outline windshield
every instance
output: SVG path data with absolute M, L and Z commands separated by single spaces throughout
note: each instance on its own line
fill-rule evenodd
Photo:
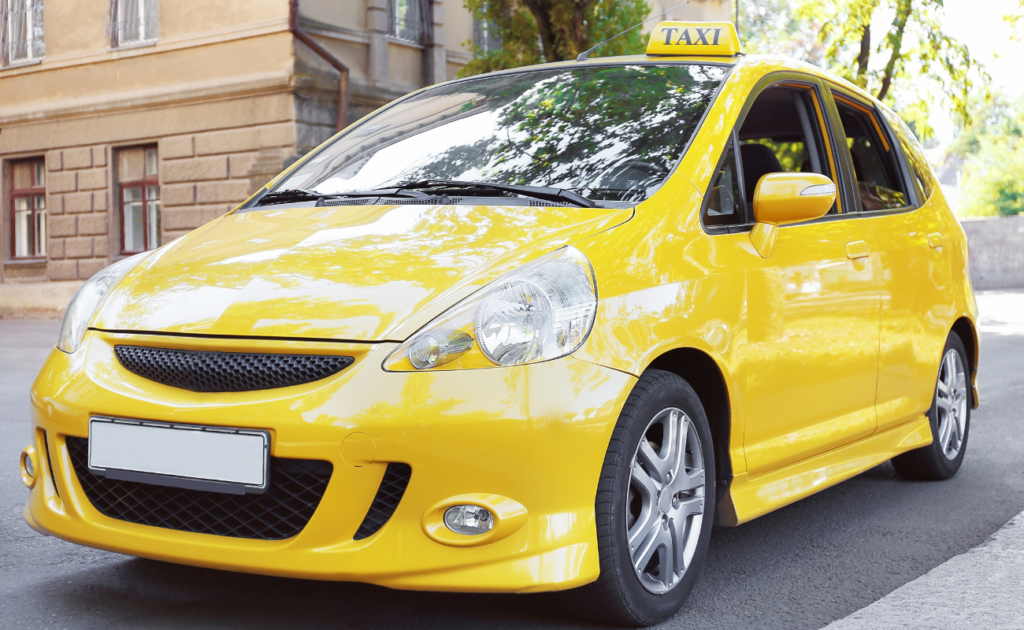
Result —
M 630 65 L 554 69 L 479 77 L 438 86 L 402 100 L 359 125 L 296 169 L 276 190 L 305 189 L 324 195 L 388 188 L 422 180 L 453 180 L 561 188 L 597 200 L 638 202 L 653 193 L 670 173 L 727 73 L 727 67 L 696 65 Z

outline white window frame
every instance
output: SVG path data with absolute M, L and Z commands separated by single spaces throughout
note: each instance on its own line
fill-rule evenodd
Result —
M 26 65 L 39 62 L 45 54 L 45 49 L 43 23 L 43 0 L 0 0 L 0 42 L 2 46 L 0 63 L 5 67 Z M 12 17 L 18 13 L 25 13 L 25 29 L 27 36 L 22 56 L 15 58 L 14 37 L 15 21 Z
M 108 27 L 112 48 L 129 48 L 155 44 L 159 37 L 159 0 L 110 0 Z M 138 22 L 138 36 L 130 38 L 126 37 L 127 30 L 126 25 L 130 22 Z M 128 13 L 131 6 L 137 9 L 137 17 L 133 17 Z
M 403 20 L 400 14 L 399 0 L 387 0 L 389 25 L 387 34 L 394 39 L 419 45 L 424 45 L 431 37 L 433 24 L 432 15 L 432 2 L 428 0 L 405 0 L 409 10 L 421 13 L 410 20 Z
M 489 20 L 478 20 L 474 20 L 473 44 L 481 49 L 482 52 L 487 53 L 503 49 L 503 43 L 499 37 L 494 33 L 495 25 Z

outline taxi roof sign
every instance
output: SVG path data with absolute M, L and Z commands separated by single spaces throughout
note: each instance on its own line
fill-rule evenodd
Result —
M 740 54 L 741 48 L 735 26 L 730 22 L 720 22 L 700 21 L 694 22 L 672 21 L 662 21 L 652 32 L 647 49 L 647 55 L 726 56 L 731 57 Z

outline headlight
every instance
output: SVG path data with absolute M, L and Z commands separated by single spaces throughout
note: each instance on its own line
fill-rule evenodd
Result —
M 146 258 L 147 252 L 129 257 L 107 267 L 92 276 L 74 295 L 63 317 L 57 344 L 58 349 L 67 353 L 72 353 L 79 347 L 89 323 L 107 292 L 129 272 Z
M 571 354 L 583 344 L 592 329 L 597 308 L 597 289 L 593 268 L 583 254 L 571 247 L 564 247 L 506 275 L 442 314 L 398 347 L 385 361 L 384 368 L 390 370 L 431 369 L 459 359 L 457 368 L 518 365 L 555 359 Z

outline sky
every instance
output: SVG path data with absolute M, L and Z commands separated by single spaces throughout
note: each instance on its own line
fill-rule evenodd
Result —
M 946 0 L 943 28 L 949 34 L 966 44 L 972 56 L 983 64 L 991 76 L 993 88 L 1001 91 L 1011 98 L 1020 98 L 1024 92 L 1024 41 L 1010 42 L 1011 31 L 1002 16 L 1020 11 L 1020 0 Z M 950 141 L 955 131 L 955 125 L 950 113 L 938 109 L 932 113 L 931 122 L 940 144 L 944 145 Z

